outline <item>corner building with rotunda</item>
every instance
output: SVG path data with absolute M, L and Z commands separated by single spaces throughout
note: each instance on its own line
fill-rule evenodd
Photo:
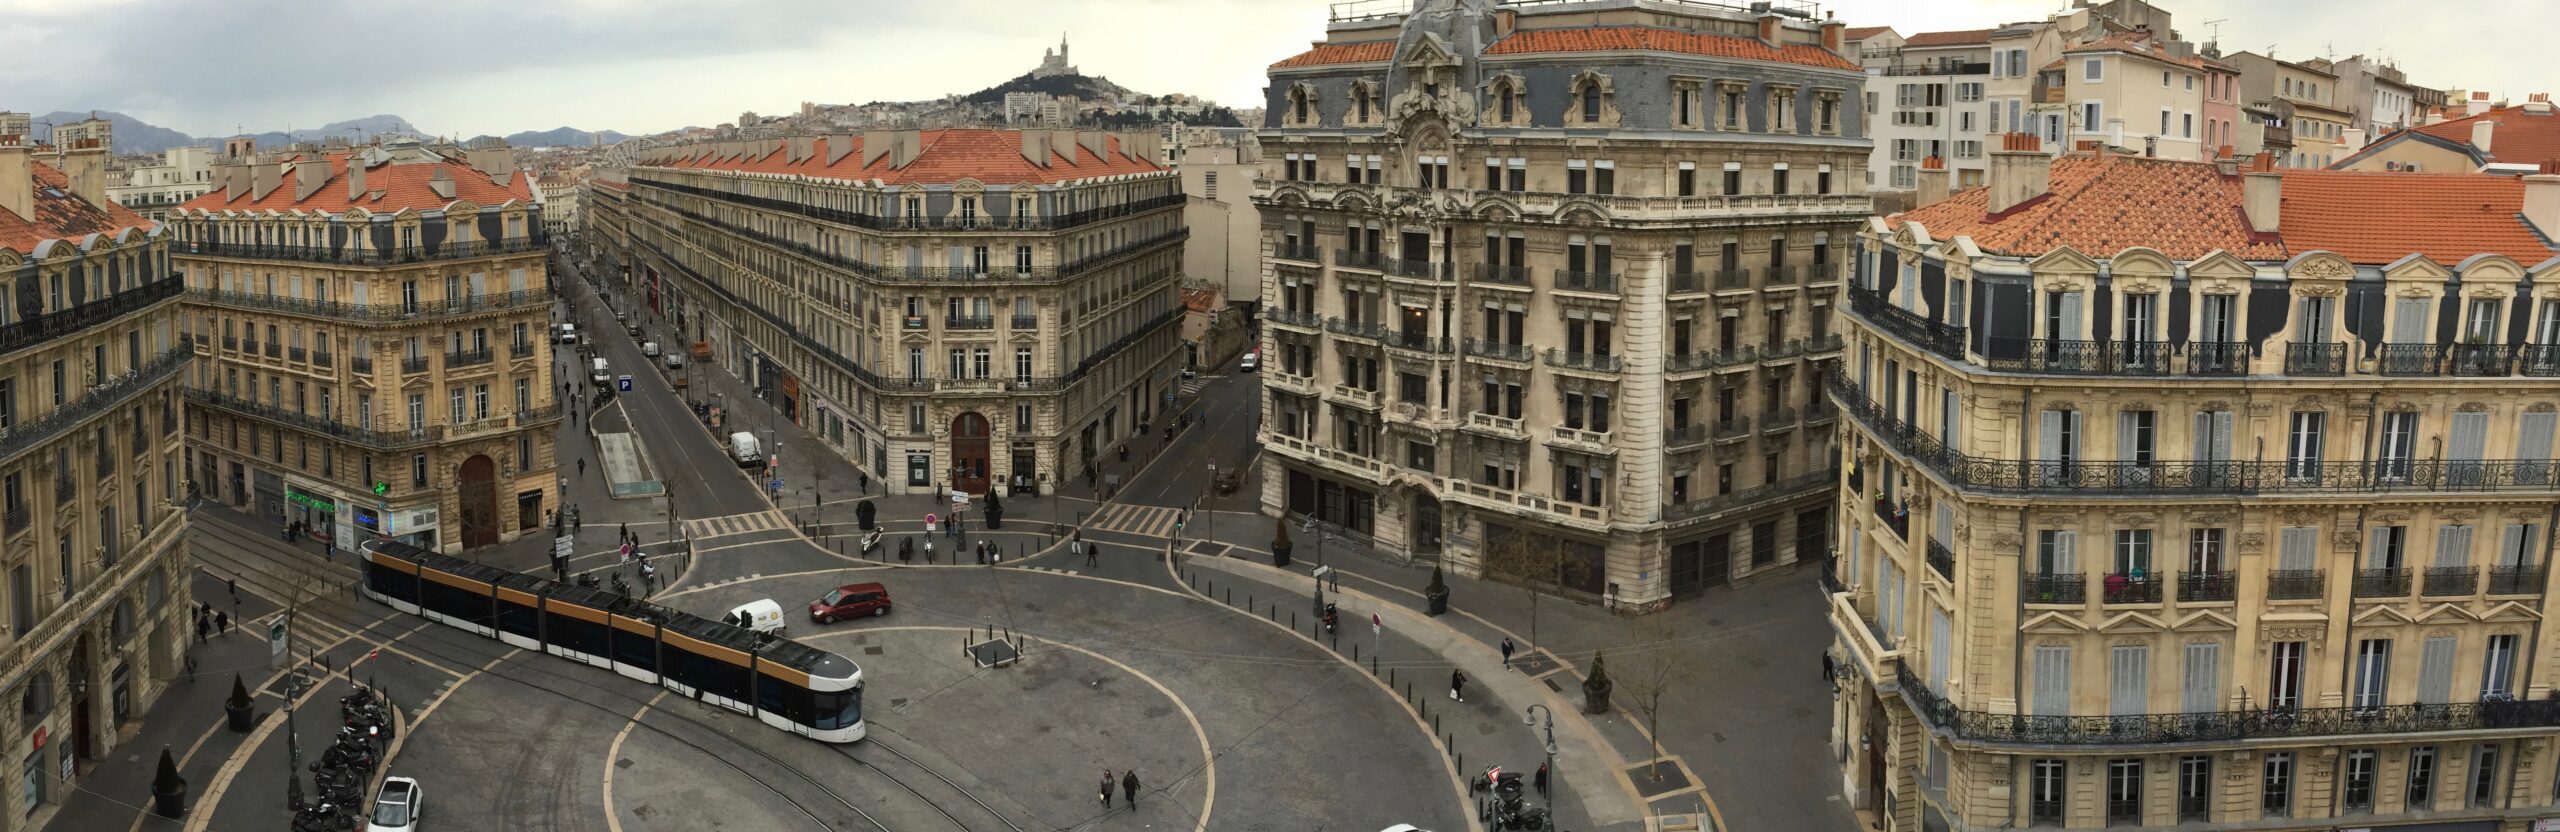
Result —
M 1264 222 L 1264 509 L 1319 519 L 1351 537 L 1472 572 L 1486 570 L 1486 553 L 1551 548 L 1566 553 L 1556 575 L 1521 575 L 1579 597 L 1639 608 L 1812 558 L 1830 548 L 1834 412 L 1820 392 L 1840 353 L 1832 314 L 1850 238 L 1867 212 L 1861 70 L 1843 54 L 1842 27 L 1788 3 L 1735 6 L 1666 0 L 1586 0 L 1552 3 L 1427 0 L 1387 14 L 1339 4 L 1322 43 L 1271 66 L 1256 202 Z

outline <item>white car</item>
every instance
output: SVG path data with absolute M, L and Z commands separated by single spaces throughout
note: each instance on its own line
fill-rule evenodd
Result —
M 365 832 L 414 832 L 422 812 L 422 792 L 417 781 L 411 778 L 392 776 L 385 779 L 373 809 L 366 821 Z
M 1260 353 L 1256 351 L 1245 354 L 1242 358 L 1240 364 L 1240 370 L 1244 372 L 1254 372 L 1258 370 Z

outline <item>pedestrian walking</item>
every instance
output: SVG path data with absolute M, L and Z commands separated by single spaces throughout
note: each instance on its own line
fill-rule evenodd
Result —
M 621 524 L 618 532 L 619 538 L 623 541 L 627 542 L 633 539 L 626 522 Z
M 1461 670 L 1453 669 L 1452 674 L 1450 693 L 1450 699 L 1463 702 L 1463 688 L 1466 682 L 1466 678 Z
M 1098 549 L 1082 540 L 1080 530 L 1076 538 L 1076 545 L 1084 554 L 1088 567 L 1098 567 Z
M 1534 786 L 1542 798 L 1549 798 L 1549 764 L 1543 762 L 1536 771 L 1534 777 Z
M 228 592 L 235 604 L 239 602 L 239 594 L 237 588 L 236 576 L 225 579 Z
M 195 626 L 199 645 L 208 639 L 211 626 L 210 620 L 200 609 L 195 616 Z
M 1103 771 L 1099 789 L 1098 799 L 1107 811 L 1111 806 L 1114 784 L 1114 778 L 1111 771 L 1107 768 Z
M 981 540 L 976 543 L 974 550 L 978 564 L 984 565 L 988 562 L 986 545 L 985 541 Z
M 1134 811 L 1137 807 L 1137 795 L 1140 789 L 1140 783 L 1133 768 L 1125 772 L 1121 782 L 1125 803 Z
M 1515 647 L 1513 642 L 1509 637 L 1505 637 L 1500 644 L 1500 649 L 1502 656 L 1502 665 L 1505 670 L 1510 669 Z
M 221 635 L 227 635 L 231 627 L 230 620 L 230 616 L 228 612 L 218 611 L 216 613 L 217 632 Z
M 582 478 L 585 473 L 587 465 L 582 456 L 577 459 L 577 466 L 579 474 Z

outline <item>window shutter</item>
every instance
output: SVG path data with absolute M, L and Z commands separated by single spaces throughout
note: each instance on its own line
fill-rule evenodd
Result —
M 2047 462 L 2059 461 L 2061 453 L 2062 412 L 2055 410 L 2045 410 L 2040 412 L 2038 443 L 2039 447 L 2037 460 Z
M 2396 301 L 2392 326 L 2388 343 L 2397 344 L 2425 344 L 2432 340 L 2432 328 L 2427 325 L 2430 301 L 2422 298 L 2401 298 Z
M 2475 461 L 2483 459 L 2489 414 L 2484 411 L 2457 412 L 2453 417 L 2447 453 L 2449 460 Z
M 2076 561 L 2076 531 L 2058 531 L 2055 536 L 2056 566 L 2058 574 L 2075 575 L 2079 573 Z
M 2184 655 L 2184 682 L 2182 687 L 2181 710 L 2186 713 L 2205 713 L 2219 710 L 2219 644 L 2215 642 L 2196 642 L 2185 645 Z
M 1943 694 L 1956 666 L 1956 660 L 1952 651 L 1951 622 L 1945 611 L 1931 604 L 1930 611 L 1930 666 L 1934 672 L 1932 681 L 1936 692 Z
M 2420 679 L 2417 690 L 2417 703 L 2439 705 L 2449 703 L 2451 679 L 2457 644 L 2457 636 L 2433 636 L 2425 639 L 2422 650 Z
M 2121 463 L 2135 462 L 2137 439 L 2136 414 L 2131 411 L 2119 411 L 2118 426 L 2114 458 Z
M 2032 710 L 2035 716 L 2067 716 L 2070 712 L 2070 671 L 2071 647 L 2066 645 L 2046 645 L 2035 648 L 2034 695 Z
M 2502 567 L 2516 567 L 2523 566 L 2530 562 L 2529 548 L 2530 544 L 2530 526 L 2522 524 L 2508 524 L 2503 529 L 2500 547 L 2493 557 L 2493 564 Z
M 1934 538 L 1940 543 L 1952 549 L 1953 507 L 1948 501 L 1940 500 L 1933 505 L 1934 523 Z
M 2111 648 L 2111 667 L 2110 714 L 2116 716 L 2138 716 L 2148 712 L 2148 645 L 2127 645 Z
M 2389 527 L 2377 527 L 2370 529 L 2366 551 L 2366 569 L 2384 569 L 2393 567 L 2387 559 Z
M 2554 467 L 2549 463 L 2553 456 L 2553 440 L 2556 422 L 2560 422 L 2560 413 L 2543 411 L 2523 413 L 2519 420 L 2515 456 L 2520 461 L 2516 475 L 2520 484 L 2547 484 L 2552 481 Z
M 2441 568 L 2463 567 L 2469 565 L 2469 549 L 2471 544 L 2472 528 L 2467 525 L 2450 525 L 2439 528 L 2439 538 L 2433 566 Z
M 2289 527 L 2281 530 L 2280 539 L 2279 569 L 2285 571 L 2309 571 L 2316 568 L 2317 529 L 2312 527 Z
M 2082 329 L 2082 294 L 2078 292 L 2061 293 L 2059 309 L 2061 340 L 2080 340 Z

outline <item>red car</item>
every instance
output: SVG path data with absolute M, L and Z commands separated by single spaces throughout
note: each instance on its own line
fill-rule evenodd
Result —
M 876 582 L 842 585 L 809 604 L 809 613 L 814 623 L 824 624 L 859 616 L 884 616 L 890 612 L 892 601 L 884 585 Z

